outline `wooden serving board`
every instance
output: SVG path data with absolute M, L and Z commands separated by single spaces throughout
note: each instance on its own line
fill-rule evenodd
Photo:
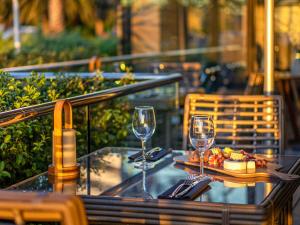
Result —
M 235 183 L 239 183 L 246 184 L 257 182 L 270 182 L 271 178 L 269 177 L 264 177 L 246 178 L 242 178 L 231 176 L 229 176 L 225 174 L 212 171 L 214 173 L 210 173 L 209 176 L 213 178 L 215 180 L 223 181 L 227 181 Z M 189 166 L 179 163 L 175 163 L 174 167 L 178 169 L 182 170 L 188 173 L 189 174 L 194 174 L 198 172 L 200 171 L 197 171 L 193 168 L 193 166 Z M 196 169 L 198 170 L 198 168 Z
M 268 178 L 272 177 L 272 176 L 271 172 L 270 174 L 267 168 L 257 168 L 255 173 L 249 173 L 237 172 L 229 170 L 225 170 L 225 169 L 221 167 L 208 165 L 206 162 L 204 165 L 204 168 L 209 170 L 213 171 L 227 175 L 239 178 L 254 178 L 261 177 Z M 200 163 L 192 162 L 189 161 L 187 156 L 177 156 L 173 158 L 175 162 L 178 163 L 190 166 L 195 166 L 199 167 L 200 165 Z M 272 168 L 273 171 L 275 169 L 273 165 Z M 278 164 L 278 168 L 280 167 Z

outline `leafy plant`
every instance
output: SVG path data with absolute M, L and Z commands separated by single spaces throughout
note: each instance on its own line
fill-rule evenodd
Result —
M 10 176 L 9 172 L 8 172 L 4 170 L 5 168 L 5 164 L 2 160 L 0 163 L 0 179 L 7 177 L 9 178 Z
M 1 185 L 3 186 L 14 183 L 19 180 L 29 177 L 46 170 L 51 160 L 52 120 L 52 115 L 48 115 L 23 122 L 18 123 L 4 128 L 0 128 L 0 162 L 5 162 L 5 170 L 10 173 L 10 177 L 0 175 Z M 18 80 L 7 73 L 0 72 L 0 110 L 5 111 L 13 109 L 42 103 L 55 100 L 59 98 L 64 98 L 89 93 L 96 91 L 127 84 L 133 82 L 133 77 L 127 76 L 115 82 L 104 79 L 102 75 L 98 74 L 94 77 L 85 79 L 78 76 L 67 77 L 63 74 L 58 74 L 52 79 L 46 79 L 44 75 L 33 73 L 27 78 Z M 98 133 L 92 137 L 94 146 L 99 147 L 116 144 L 121 140 L 127 136 L 127 128 L 129 121 L 128 103 L 123 98 L 123 102 L 119 99 L 98 104 L 92 105 L 92 113 L 91 128 Z M 74 108 L 74 123 L 77 134 L 77 147 L 78 155 L 85 154 L 87 149 L 86 134 L 87 136 L 86 115 L 86 107 Z
M 78 32 L 72 32 L 65 32 L 58 36 L 52 37 L 43 36 L 40 32 L 36 34 L 25 36 L 22 41 L 22 47 L 20 53 L 16 54 L 12 42 L 5 40 L 0 40 L 0 68 L 4 68 L 18 66 L 40 64 L 45 63 L 87 58 L 91 57 L 95 55 L 99 56 L 116 55 L 117 47 L 117 37 L 99 38 L 85 38 Z

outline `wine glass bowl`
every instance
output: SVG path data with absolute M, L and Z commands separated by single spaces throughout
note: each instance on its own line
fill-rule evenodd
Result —
M 145 158 L 146 142 L 148 140 L 151 138 L 155 131 L 156 126 L 156 122 L 154 108 L 151 106 L 136 106 L 134 110 L 132 122 L 132 126 L 133 132 L 137 138 L 141 140 L 142 144 L 142 155 L 143 159 L 142 162 L 136 162 L 135 165 L 136 168 L 145 169 L 151 168 L 153 166 L 151 163 L 147 163 Z
M 204 173 L 203 164 L 204 166 L 203 157 L 204 151 L 210 148 L 214 142 L 215 133 L 213 120 L 212 119 L 209 115 L 193 115 L 191 118 L 190 123 L 189 134 L 190 142 L 194 148 L 198 151 L 199 151 L 200 157 L 200 174 L 202 177 Z

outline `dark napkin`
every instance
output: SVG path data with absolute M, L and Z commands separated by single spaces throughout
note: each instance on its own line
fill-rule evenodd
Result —
M 157 151 L 151 154 L 151 157 L 146 159 L 146 161 L 156 161 L 160 159 L 166 155 L 172 152 L 172 150 L 171 149 L 165 150 L 167 149 L 162 149 L 159 151 Z M 129 156 L 128 158 L 132 161 L 133 161 L 137 158 L 141 156 L 142 156 L 142 151 L 140 151 L 134 154 Z M 151 149 L 145 152 L 146 153 L 151 150 Z
M 199 196 L 199 195 L 204 193 L 205 192 L 210 189 L 209 183 L 211 182 L 211 179 L 207 179 L 201 181 L 197 184 L 189 191 L 184 195 L 180 197 L 175 198 L 175 197 L 172 198 L 168 196 L 177 188 L 177 187 L 185 181 L 186 180 L 181 180 L 174 185 L 163 193 L 158 196 L 159 199 L 168 199 L 187 200 L 193 200 Z M 185 190 L 183 188 L 179 191 Z M 184 187 L 185 189 L 186 187 L 186 186 Z

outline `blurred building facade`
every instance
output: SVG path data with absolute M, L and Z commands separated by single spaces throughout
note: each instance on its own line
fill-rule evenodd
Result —
M 142 0 L 136 0 L 122 9 L 127 9 L 126 22 L 118 23 L 123 25 L 123 43 L 127 45 L 130 50 L 125 53 L 138 53 L 155 52 L 171 50 L 236 45 L 240 46 L 240 51 L 237 52 L 225 51 L 204 54 L 200 57 L 194 59 L 202 61 L 210 61 L 221 63 L 243 62 L 244 64 L 249 66 L 251 71 L 263 71 L 264 22 L 264 3 L 260 0 L 255 0 L 249 1 L 245 0 L 233 1 L 218 0 L 212 1 L 182 1 L 174 0 L 164 1 Z M 276 1 L 275 22 L 276 60 L 275 64 L 277 70 L 289 70 L 296 53 L 299 48 L 300 40 L 300 29 L 297 25 L 300 21 L 300 1 L 282 0 Z M 131 30 L 128 33 L 124 27 Z

